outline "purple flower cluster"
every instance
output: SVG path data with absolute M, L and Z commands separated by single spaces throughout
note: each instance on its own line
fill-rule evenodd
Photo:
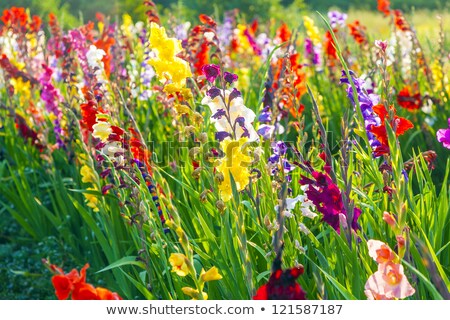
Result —
M 302 175 L 300 182 L 301 185 L 308 186 L 305 192 L 309 200 L 313 202 L 319 212 L 323 214 L 322 222 L 323 221 L 327 223 L 339 233 L 340 231 L 340 222 L 342 217 L 346 217 L 346 214 L 340 190 L 336 184 L 335 185 L 327 172 L 323 173 L 316 171 L 312 169 L 312 178 L 308 178 Z M 357 220 L 361 213 L 360 208 L 354 208 L 353 218 L 351 228 L 355 230 L 358 228 Z
M 222 50 L 226 48 L 230 45 L 233 35 L 233 23 L 234 21 L 232 12 L 226 12 L 223 24 L 218 26 L 217 29 L 217 34 L 220 42 L 220 46 Z
M 272 152 L 273 152 L 268 159 L 268 163 L 271 170 L 271 175 L 276 174 L 279 170 L 280 159 L 281 159 L 281 163 L 284 173 L 287 174 L 294 170 L 296 167 L 290 163 L 284 156 L 286 155 L 288 148 L 286 144 L 282 141 L 278 141 L 271 144 Z M 289 175 L 286 178 L 288 182 L 292 181 Z
M 331 27 L 334 29 L 337 27 L 345 27 L 345 22 L 348 16 L 346 13 L 342 13 L 338 11 L 330 11 L 328 12 L 328 16 L 330 23 Z
M 306 38 L 305 41 L 305 55 L 314 66 L 319 67 L 322 65 L 321 54 L 321 50 L 319 46 L 315 46 L 310 38 Z
M 354 72 L 350 71 L 350 75 L 354 84 L 357 94 L 357 100 L 359 101 L 360 109 L 364 119 L 366 132 L 368 139 L 372 149 L 376 149 L 376 147 L 382 145 L 370 131 L 372 126 L 377 126 L 381 124 L 381 119 L 373 112 L 373 107 L 379 103 L 379 96 L 375 94 L 370 94 L 366 92 L 365 85 L 365 81 L 361 78 L 357 78 Z M 340 80 L 341 85 L 343 83 L 347 84 L 347 95 L 350 100 L 356 109 L 356 102 L 354 98 L 353 91 L 351 83 L 347 77 L 345 71 L 342 71 L 342 76 Z
M 272 112 L 273 105 L 273 101 L 272 82 L 271 73 L 269 73 L 269 77 L 265 84 L 265 92 L 263 98 L 262 105 L 263 103 L 263 109 L 258 117 L 258 121 L 262 124 L 257 131 L 257 132 L 262 138 L 266 140 L 270 140 L 275 133 L 283 130 L 282 126 L 278 123 L 278 117 L 274 119 Z
M 52 82 L 52 78 L 53 70 L 44 64 L 42 66 L 44 71 L 39 79 L 39 81 L 42 87 L 41 92 L 41 98 L 45 105 L 47 112 L 51 113 L 55 115 L 54 126 L 54 130 L 56 138 L 57 146 L 61 148 L 64 144 L 62 138 L 62 130 L 60 122 L 62 117 L 62 113 L 58 106 L 59 102 L 61 102 L 62 98 L 58 90 L 53 86 Z

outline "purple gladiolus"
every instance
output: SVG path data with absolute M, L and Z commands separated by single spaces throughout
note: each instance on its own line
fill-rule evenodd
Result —
M 448 120 L 448 124 L 449 128 L 445 129 L 439 129 L 437 132 L 437 140 L 442 143 L 445 148 L 450 149 L 450 117 Z
M 365 81 L 361 78 L 357 78 L 354 72 L 352 71 L 349 72 L 355 87 L 360 108 L 365 124 L 366 133 L 370 144 L 373 149 L 381 145 L 380 143 L 373 134 L 370 130 L 373 125 L 376 126 L 381 124 L 380 118 L 375 114 L 373 110 L 373 106 L 378 104 L 379 100 L 379 96 L 375 94 L 369 94 L 365 89 Z M 347 77 L 345 71 L 342 71 L 342 76 L 340 80 L 341 85 L 343 83 L 347 84 L 347 96 L 351 101 L 354 107 L 356 107 L 356 101 L 353 94 L 353 89 L 350 81 Z
M 203 65 L 202 70 L 203 74 L 205 75 L 207 80 L 211 83 L 213 83 L 220 74 L 220 67 L 216 65 L 213 64 Z

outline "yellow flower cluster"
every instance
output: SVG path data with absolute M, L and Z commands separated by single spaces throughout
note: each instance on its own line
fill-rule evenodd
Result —
M 10 84 L 14 87 L 14 91 L 15 95 L 19 95 L 20 97 L 19 101 L 21 106 L 25 106 L 25 104 L 29 102 L 31 97 L 31 85 L 29 81 L 23 81 L 21 77 L 17 78 L 14 78 L 10 79 Z
M 445 95 L 442 91 L 444 84 L 446 92 L 450 93 L 450 85 L 448 84 L 448 80 L 447 76 L 444 75 L 441 64 L 438 60 L 437 60 L 432 63 L 431 68 L 433 78 L 434 82 L 434 88 L 435 92 L 441 92 L 442 96 L 446 96 Z
M 83 193 L 86 199 L 86 205 L 91 208 L 92 208 L 94 212 L 98 212 L 99 211 L 98 207 L 98 203 L 99 201 L 97 196 L 93 194 L 87 193 Z M 98 191 L 94 188 L 92 188 L 90 187 L 86 189 L 92 191 Z
M 85 190 L 94 191 L 98 191 L 97 184 L 96 186 L 97 177 L 95 173 L 91 167 L 87 163 L 87 158 L 84 154 L 80 155 L 80 159 L 83 164 L 80 170 L 80 175 L 81 173 L 83 183 L 88 183 L 93 184 L 94 187 L 89 187 Z M 83 193 L 86 200 L 86 205 L 91 208 L 92 208 L 94 212 L 99 212 L 98 205 L 99 200 L 96 195 L 89 193 Z
M 99 138 L 102 142 L 106 142 L 107 141 L 109 136 L 112 132 L 111 126 L 108 122 L 104 121 L 98 121 L 98 118 L 96 124 L 92 126 L 93 130 L 92 136 L 96 138 Z
M 307 36 L 310 38 L 314 45 L 318 45 L 321 43 L 321 39 L 320 37 L 318 28 L 315 25 L 313 20 L 307 16 L 303 16 L 304 25 L 306 30 Z
M 222 160 L 221 164 L 217 167 L 217 171 L 223 174 L 223 180 L 219 185 L 220 196 L 225 203 L 230 200 L 232 196 L 232 188 L 230 175 L 232 175 L 235 182 L 237 190 L 240 191 L 244 189 L 248 184 L 250 175 L 249 167 L 252 161 L 251 157 L 248 155 L 247 144 L 248 139 L 244 137 L 236 141 L 236 140 L 227 139 L 221 142 L 221 148 L 224 152 L 225 156 Z
M 166 85 L 165 90 L 170 92 L 179 91 L 186 85 L 186 78 L 192 76 L 192 74 L 188 62 L 176 56 L 178 54 L 182 51 L 181 41 L 177 39 L 168 37 L 164 28 L 157 25 L 156 23 L 152 22 L 150 29 L 151 34 L 150 37 L 150 47 L 155 53 L 157 57 L 150 59 L 148 63 L 153 67 L 158 78 L 161 82 L 165 82 L 171 80 L 171 84 Z

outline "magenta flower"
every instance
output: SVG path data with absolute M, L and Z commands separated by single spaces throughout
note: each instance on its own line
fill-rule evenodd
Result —
M 442 143 L 445 148 L 450 149 L 450 119 L 449 117 L 448 122 L 449 128 L 445 129 L 439 129 L 437 132 L 437 140 Z
M 299 181 L 301 185 L 307 186 L 305 192 L 309 200 L 313 202 L 319 212 L 323 214 L 322 220 L 331 226 L 340 234 L 340 216 L 347 216 L 345 208 L 342 199 L 341 192 L 337 185 L 333 183 L 331 178 L 327 172 L 323 173 L 312 170 L 312 178 L 308 178 L 302 175 L 302 179 Z M 351 224 L 351 228 L 354 230 L 358 230 L 358 225 L 357 221 L 361 213 L 360 208 L 354 208 L 353 217 Z
M 206 78 L 210 83 L 214 83 L 215 79 L 220 75 L 220 67 L 216 65 L 213 64 L 203 65 L 202 70 L 203 74 L 207 77 Z

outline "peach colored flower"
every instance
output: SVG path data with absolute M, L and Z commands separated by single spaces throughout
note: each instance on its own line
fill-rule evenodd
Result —
M 369 300 L 384 300 L 403 299 L 412 295 L 415 293 L 415 289 L 410 284 L 404 273 L 403 265 L 390 261 L 390 262 L 379 264 L 378 271 L 371 276 L 370 276 L 365 285 L 365 293 Z
M 369 240 L 367 243 L 369 251 L 369 256 L 373 258 L 377 263 L 398 262 L 398 258 L 396 254 L 390 249 L 390 247 L 381 241 L 375 240 Z

